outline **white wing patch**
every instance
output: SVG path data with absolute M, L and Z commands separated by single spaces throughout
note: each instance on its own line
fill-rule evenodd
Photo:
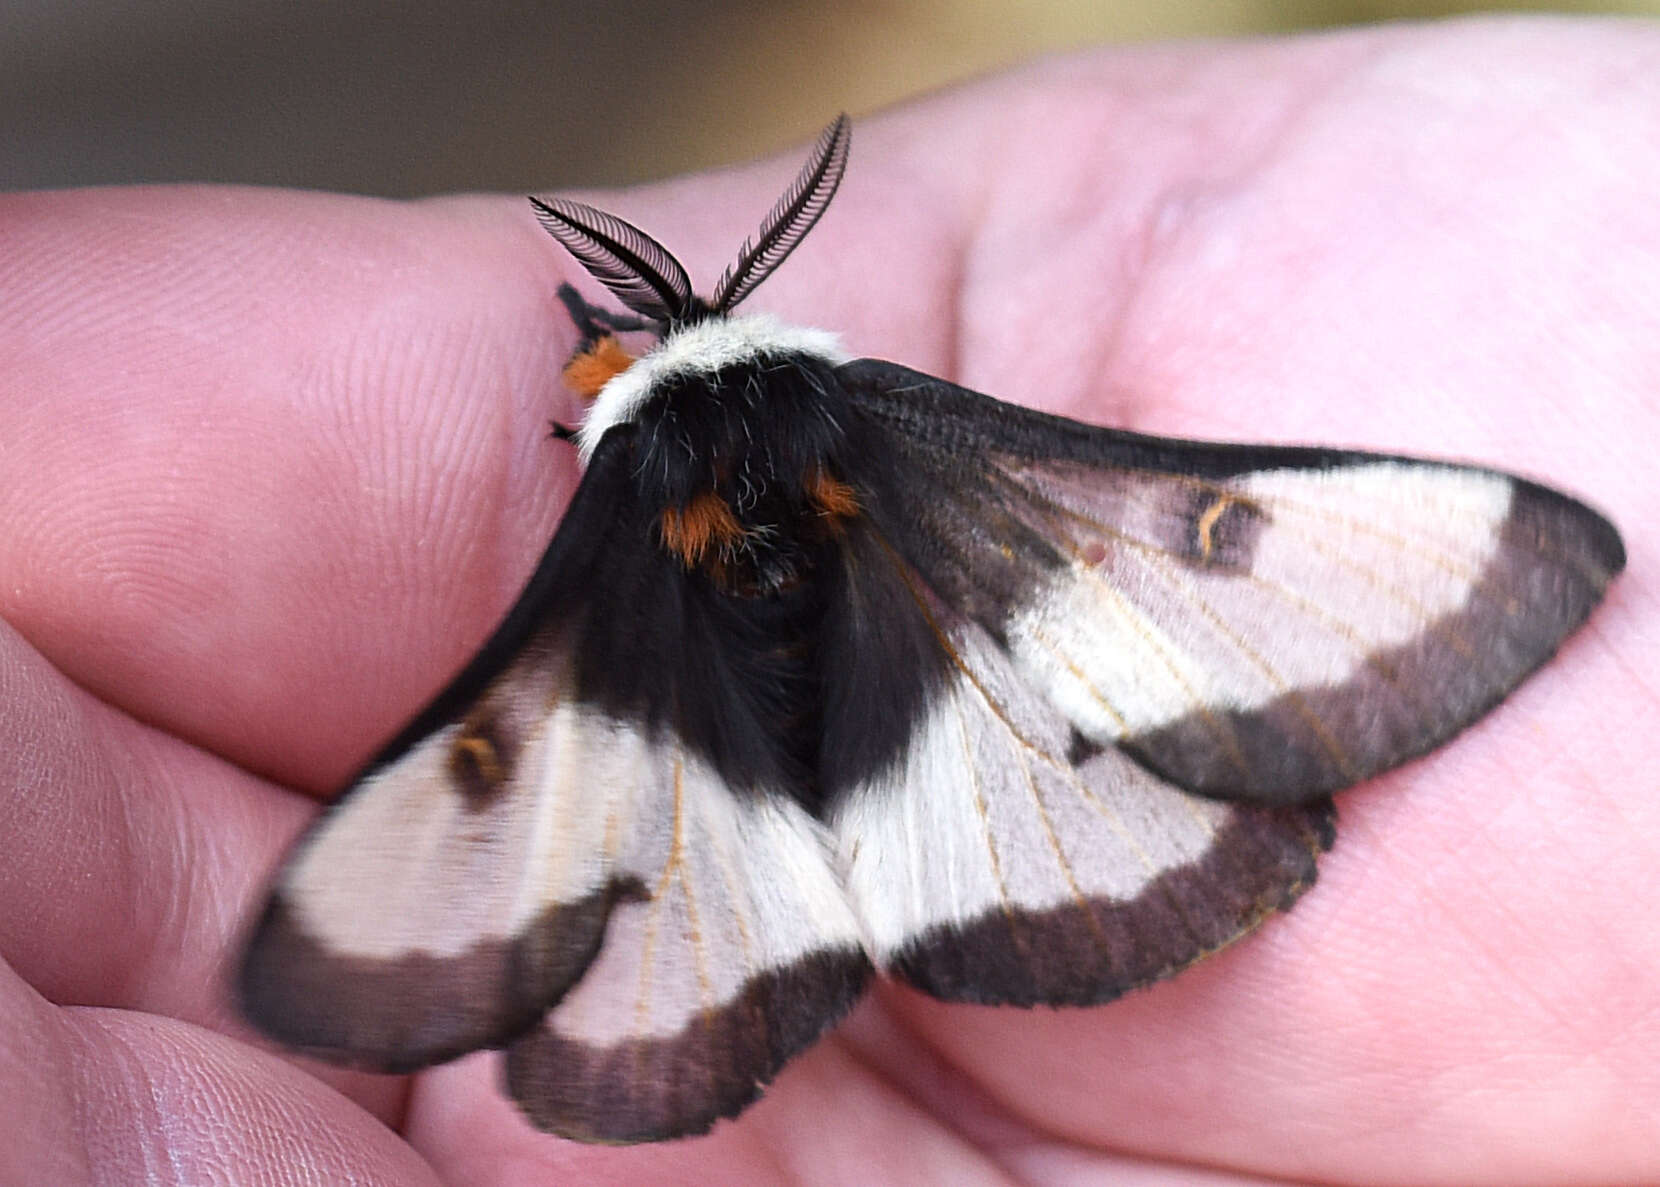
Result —
M 678 1035 L 702 1015 L 730 1004 L 751 980 L 827 949 L 861 950 L 861 934 L 845 893 L 830 868 L 828 836 L 798 805 L 781 797 L 736 794 L 705 763 L 683 754 L 671 755 L 632 739 L 642 758 L 630 784 L 622 774 L 605 774 L 597 787 L 641 787 L 644 802 L 627 832 L 623 867 L 645 886 L 650 898 L 620 902 L 612 911 L 600 957 L 546 1020 L 551 1030 L 597 1047 Z
M 1132 904 L 1162 877 L 1192 866 L 1206 856 L 1239 807 L 1190 795 L 1154 777 L 1114 749 L 1103 750 L 1076 766 L 1067 760 L 1068 724 L 1023 682 L 982 629 L 969 625 L 955 629 L 950 639 L 959 674 L 940 695 L 905 755 L 889 772 L 850 794 L 833 818 L 850 888 L 883 967 L 920 937 L 1001 917 L 1010 918 L 1061 909 L 1089 914 L 1106 904 Z M 1106 954 L 1130 979 L 1135 953 Z M 1204 942 L 1175 936 L 1184 963 Z
M 398 761 L 369 777 L 333 810 L 327 824 L 296 855 L 284 878 L 283 891 L 305 931 L 331 950 L 370 960 L 390 960 L 416 951 L 435 957 L 456 957 L 491 939 L 507 941 L 521 934 L 549 906 L 600 891 L 613 871 L 605 836 L 616 814 L 630 805 L 594 792 L 595 770 L 613 754 L 613 733 L 604 717 L 563 700 L 547 710 L 526 748 L 514 785 L 486 804 L 471 803 L 455 789 L 448 763 L 462 724 L 451 724 L 425 738 Z
M 1008 636 L 1017 665 L 1089 738 L 1104 744 L 1149 731 L 1191 714 L 1256 709 L 1294 690 L 1334 688 L 1353 678 L 1380 650 L 1412 642 L 1434 621 L 1463 607 L 1493 557 L 1511 502 L 1511 480 L 1479 471 L 1387 461 L 1328 470 L 1265 470 L 1220 483 L 1143 473 L 1122 484 L 1095 470 L 1073 486 L 1047 470 L 1022 480 L 1064 511 L 1055 521 L 1075 556 L 1009 623 Z M 1223 531 L 1230 507 L 1256 518 L 1236 558 L 1208 533 Z

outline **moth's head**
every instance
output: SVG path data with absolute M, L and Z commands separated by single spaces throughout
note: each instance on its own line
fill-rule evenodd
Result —
M 585 461 L 591 458 L 601 438 L 613 427 L 634 420 L 646 407 L 672 403 L 679 388 L 707 386 L 708 377 L 732 368 L 766 369 L 786 360 L 804 368 L 833 366 L 847 360 L 832 334 L 783 325 L 766 316 L 729 317 L 730 311 L 789 255 L 823 214 L 845 171 L 850 131 L 849 120 L 842 114 L 823 131 L 800 174 L 770 211 L 758 234 L 747 241 L 708 299 L 695 296 L 683 266 L 656 240 L 623 220 L 576 201 L 530 199 L 543 226 L 605 287 L 642 320 L 626 324 L 589 309 L 572 289 L 573 315 L 588 325 L 585 342 L 566 369 L 567 382 L 593 405 L 574 439 Z M 654 330 L 659 344 L 637 360 L 616 345 L 613 329 Z M 733 389 L 747 392 L 748 385 L 737 381 Z M 603 331 L 592 323 L 603 319 Z
M 558 198 L 545 201 L 530 197 L 539 221 L 602 285 L 664 338 L 679 328 L 727 315 L 794 250 L 824 212 L 845 171 L 851 126 L 843 113 L 822 132 L 801 172 L 770 211 L 758 234 L 745 242 L 735 263 L 727 269 L 708 300 L 694 294 L 685 269 L 658 241 L 624 220 L 579 202 Z

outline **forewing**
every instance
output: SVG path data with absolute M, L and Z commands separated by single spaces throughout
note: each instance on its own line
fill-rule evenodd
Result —
M 1618 534 L 1601 516 L 1555 491 L 1495 471 L 1346 451 L 1198 444 L 1105 430 L 1018 409 L 889 364 L 861 361 L 841 372 L 861 414 L 891 442 L 898 456 L 864 473 L 880 525 L 927 586 L 995 639 L 1025 682 L 1042 691 L 1090 747 L 1115 747 L 1179 786 L 1212 795 L 1289 802 L 1325 795 L 1421 754 L 1480 716 L 1549 656 L 1595 605 L 1625 560 Z

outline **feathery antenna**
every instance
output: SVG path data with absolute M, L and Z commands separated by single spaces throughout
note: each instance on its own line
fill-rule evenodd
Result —
M 805 166 L 765 219 L 757 236 L 745 242 L 736 263 L 724 273 L 709 303 L 716 312 L 727 313 L 740 302 L 792 252 L 825 211 L 840 182 L 846 167 L 850 137 L 850 122 L 844 112 L 821 133 Z
M 696 303 L 685 269 L 659 242 L 625 221 L 580 202 L 561 198 L 545 201 L 530 197 L 539 221 L 590 273 L 632 311 L 652 321 L 664 324 L 686 318 Z

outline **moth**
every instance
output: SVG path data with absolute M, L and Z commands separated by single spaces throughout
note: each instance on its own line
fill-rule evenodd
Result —
M 825 129 L 804 168 L 705 301 L 664 246 L 623 220 L 571 200 L 532 201 L 542 225 L 630 312 L 614 315 L 560 290 L 582 339 L 564 374 L 592 403 L 574 441 L 586 469 L 566 515 L 521 596 L 475 660 L 363 770 L 298 843 L 251 932 L 237 987 L 245 1014 L 267 1034 L 307 1052 L 395 1073 L 419 1069 L 482 1048 L 505 1048 L 506 1088 L 536 1127 L 586 1141 L 638 1142 L 696 1134 L 744 1109 L 789 1060 L 838 1022 L 878 973 L 948 1001 L 1048 1006 L 1099 1004 L 1176 972 L 1241 936 L 1306 891 L 1335 832 L 1331 794 L 1431 750 L 1491 708 L 1585 620 L 1625 561 L 1615 527 L 1566 494 L 1490 469 L 1339 449 L 1190 442 L 1095 427 L 1013 406 L 890 362 L 847 357 L 831 335 L 733 311 L 817 223 L 843 176 L 850 140 L 845 115 Z M 639 332 L 653 343 L 635 358 L 623 340 Z

